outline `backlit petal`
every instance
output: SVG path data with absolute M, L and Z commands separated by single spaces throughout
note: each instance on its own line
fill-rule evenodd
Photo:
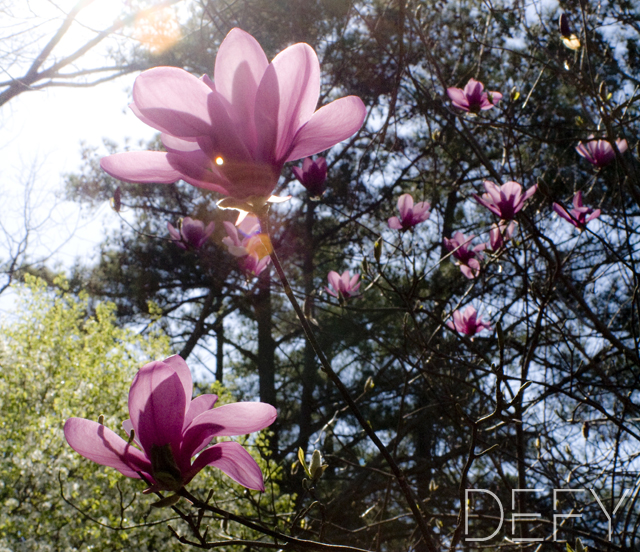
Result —
M 141 443 L 146 452 L 150 452 L 152 447 L 158 447 L 171 444 L 175 454 L 179 449 L 185 415 L 191 399 L 192 389 L 191 375 L 188 367 L 182 358 L 176 355 L 163 361 L 152 362 L 142 367 L 135 376 L 129 394 L 129 410 L 132 424 Z
M 151 465 L 144 453 L 125 441 L 111 430 L 96 422 L 79 418 L 70 418 L 65 422 L 64 431 L 65 437 L 70 446 L 77 452 L 86 458 L 101 465 L 114 468 L 127 477 L 140 478 L 139 471 L 148 477 L 151 471 Z
M 174 67 L 157 67 L 140 73 L 134 84 L 133 95 L 135 105 L 140 114 L 163 130 L 177 137 L 192 137 L 209 134 L 212 128 L 212 123 L 207 102 L 208 96 L 213 93 L 209 87 L 199 79 L 182 69 Z
M 127 182 L 140 183 L 157 183 L 166 184 L 176 182 L 182 178 L 180 171 L 168 161 L 168 153 L 152 151 L 140 151 L 138 152 L 130 152 L 118 153 L 101 159 L 100 164 L 103 170 L 113 177 Z
M 217 444 L 203 451 L 194 462 L 187 478 L 189 480 L 202 469 L 208 465 L 214 466 L 222 471 L 238 483 L 247 488 L 257 490 L 264 491 L 263 476 L 259 466 L 251 456 L 239 443 L 231 441 Z
M 193 399 L 189 405 L 184 421 L 183 430 L 186 430 L 193 420 L 193 419 L 204 412 L 213 408 L 218 398 L 218 396 L 214 394 L 203 394 Z
M 272 424 L 278 415 L 275 408 L 269 404 L 258 402 L 242 402 L 229 404 L 204 412 L 195 418 L 184 434 L 181 455 L 191 457 L 209 443 L 214 436 L 233 436 L 242 435 L 258 431 Z
M 258 147 L 259 160 L 276 164 L 280 164 L 287 160 L 297 159 L 311 154 L 303 153 L 296 157 L 289 156 L 294 137 L 301 126 L 311 118 L 318 102 L 320 87 L 320 75 L 318 58 L 312 48 L 308 44 L 300 43 L 291 46 L 279 53 L 266 70 L 257 91 L 255 119 L 259 142 Z
M 355 96 L 348 96 L 334 101 L 315 112 L 311 118 L 298 132 L 293 140 L 292 149 L 288 154 L 286 160 L 290 161 L 315 154 L 325 150 L 350 137 L 360 129 L 366 116 L 366 109 L 361 99 Z

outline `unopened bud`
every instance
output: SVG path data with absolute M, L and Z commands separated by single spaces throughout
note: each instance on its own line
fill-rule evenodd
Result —
M 364 390 L 365 392 L 374 388 L 375 386 L 372 376 L 369 376 L 366 381 L 364 386 Z
M 362 273 L 364 274 L 368 274 L 369 270 L 369 265 L 368 261 L 366 257 L 364 257 L 361 264 L 362 268 Z
M 382 251 L 382 238 L 379 238 L 375 241 L 374 246 L 374 256 L 375 260 L 379 263 L 381 259 Z
M 328 466 L 322 462 L 322 457 L 320 451 L 314 450 L 312 456 L 311 463 L 309 469 L 310 474 L 313 481 L 318 481 Z
M 582 426 L 582 434 L 585 440 L 588 440 L 589 436 L 589 434 L 590 426 L 588 421 L 585 421 Z
M 561 37 L 568 38 L 572 35 L 572 33 L 567 15 L 565 13 L 561 13 L 559 20 L 559 25 Z
M 121 190 L 119 186 L 118 186 L 114 192 L 114 194 L 110 201 L 111 205 L 111 206 L 114 211 L 119 213 L 121 208 Z

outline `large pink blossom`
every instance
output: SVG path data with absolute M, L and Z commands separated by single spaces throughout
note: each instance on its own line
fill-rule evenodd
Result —
M 490 181 L 485 181 L 484 185 L 486 192 L 482 197 L 474 193 L 474 198 L 481 204 L 486 207 L 495 214 L 504 220 L 512 220 L 515 216 L 524 206 L 524 202 L 532 196 L 537 191 L 537 184 L 529 188 L 523 195 L 522 187 L 519 183 L 512 181 L 506 182 L 504 185 L 500 186 Z
M 153 490 L 179 490 L 207 465 L 215 466 L 241 485 L 251 489 L 264 490 L 263 478 L 259 466 L 246 450 L 237 442 L 227 441 L 208 446 L 214 437 L 236 436 L 258 431 L 272 424 L 278 414 L 273 406 L 258 402 L 240 402 L 213 408 L 217 399 L 216 395 L 207 394 L 191 399 L 193 388 L 190 371 L 184 360 L 176 355 L 161 361 L 152 362 L 142 367 L 136 375 L 130 389 L 128 402 L 130 418 L 121 424 L 129 437 L 127 441 L 98 422 L 80 418 L 71 418 L 66 421 L 64 431 L 68 443 L 77 452 L 86 458 L 104 466 L 113 467 L 127 477 L 147 479 Z
M 199 249 L 204 245 L 215 229 L 215 222 L 210 222 L 205 228 L 205 224 L 201 221 L 187 216 L 180 221 L 179 227 L 177 230 L 171 223 L 167 223 L 167 227 L 171 238 L 177 246 L 183 249 Z
M 482 110 L 487 110 L 492 108 L 502 99 L 503 95 L 497 91 L 485 92 L 483 83 L 471 78 L 463 89 L 452 87 L 447 88 L 447 94 L 452 101 L 453 105 L 467 112 L 477 113 Z
M 351 277 L 349 270 L 342 272 L 342 276 L 333 270 L 328 273 L 328 280 L 330 287 L 325 288 L 329 294 L 337 298 L 347 298 L 354 297 L 360 287 L 359 274 L 355 274 Z
M 592 134 L 586 143 L 580 142 L 576 149 L 579 154 L 596 167 L 601 168 L 609 164 L 616 157 L 611 143 L 606 140 L 596 140 Z M 620 153 L 624 153 L 628 147 L 626 139 L 616 139 L 616 146 Z
M 268 198 L 274 190 L 284 163 L 318 153 L 353 135 L 362 126 L 366 111 L 363 102 L 355 96 L 342 97 L 316 110 L 320 89 L 320 70 L 317 56 L 309 45 L 302 43 L 295 44 L 282 51 L 269 63 L 261 47 L 251 35 L 237 28 L 231 30 L 221 45 L 216 58 L 213 81 L 205 75 L 200 79 L 181 69 L 173 67 L 156 67 L 140 74 L 134 83 L 132 110 L 145 123 L 160 131 L 166 152 L 150 151 L 120 153 L 101 159 L 101 166 L 108 174 L 125 181 L 139 183 L 172 183 L 181 179 L 193 185 L 239 199 Z
M 484 243 L 470 248 L 471 242 L 475 236 L 471 235 L 467 237 L 463 233 L 458 231 L 453 234 L 452 238 L 444 238 L 444 243 L 446 248 L 459 263 L 460 269 L 463 275 L 469 279 L 473 279 L 477 277 L 480 271 L 480 265 L 479 261 L 483 256 L 481 252 L 485 249 L 486 245 Z
M 484 329 L 491 329 L 490 323 L 482 321 L 481 317 L 479 317 L 476 310 L 473 306 L 469 305 L 463 312 L 459 310 L 454 311 L 452 315 L 453 319 L 447 322 L 448 327 L 460 333 L 467 335 L 471 337 Z
M 419 202 L 415 204 L 413 198 L 410 194 L 403 194 L 398 199 L 397 205 L 400 217 L 394 216 L 388 219 L 388 224 L 389 228 L 405 231 L 430 218 L 430 204 L 427 202 Z
M 582 192 L 578 191 L 573 198 L 573 208 L 569 212 L 563 207 L 557 203 L 554 202 L 552 206 L 553 210 L 562 218 L 581 230 L 584 229 L 588 222 L 600 216 L 601 210 L 584 206 L 582 202 Z

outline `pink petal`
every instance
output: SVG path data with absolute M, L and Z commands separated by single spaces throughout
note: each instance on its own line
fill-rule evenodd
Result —
M 178 154 L 172 153 L 167 153 L 167 158 L 169 162 L 179 173 L 181 179 L 195 186 L 205 189 L 222 193 L 227 195 L 230 184 L 224 175 L 207 161 L 208 165 L 202 164 L 203 155 L 201 151 Z
M 574 208 L 581 208 L 583 205 L 582 195 L 582 191 L 578 191 L 574 196 L 573 200 L 573 204 Z
M 388 219 L 388 224 L 389 228 L 399 230 L 403 228 L 402 224 L 397 216 L 395 216 Z
M 315 110 L 318 101 L 320 89 L 320 69 L 316 54 L 308 44 L 299 43 L 291 46 L 278 54 L 267 69 L 258 88 L 255 116 L 259 139 L 264 136 L 264 141 L 259 149 L 263 155 L 263 160 L 278 163 L 303 157 L 311 154 L 306 154 L 292 158 L 288 156 L 295 136 L 300 127 L 310 120 Z
M 625 152 L 628 148 L 628 145 L 626 139 L 617 139 L 616 141 L 616 145 L 618 149 L 621 154 Z
M 525 201 L 534 195 L 534 194 L 537 190 L 537 184 L 535 184 L 527 190 L 526 191 L 523 197 L 523 201 Z
M 490 181 L 484 181 L 484 186 L 487 193 L 491 199 L 495 203 L 499 203 L 501 199 L 501 187 Z
M 457 107 L 466 111 L 469 111 L 469 103 L 465 94 L 463 90 L 459 88 L 451 87 L 447 89 L 447 94 L 452 101 L 453 105 Z
M 335 271 L 330 271 L 328 274 L 328 281 L 331 286 L 337 291 L 340 289 L 340 275 Z
M 176 355 L 161 361 L 152 362 L 142 367 L 135 376 L 129 392 L 129 410 L 132 424 L 145 451 L 150 452 L 152 447 L 170 444 L 175 454 L 179 450 L 184 420 L 192 392 L 192 382 L 189 368 L 181 357 Z
M 161 140 L 166 150 L 170 152 L 196 152 L 201 151 L 196 138 L 185 139 L 176 137 L 166 133 L 161 133 Z
M 175 182 L 182 178 L 182 174 L 169 161 L 167 153 L 152 151 L 140 151 L 119 153 L 101 158 L 100 165 L 104 171 L 113 177 L 127 182 L 140 183 L 157 183 L 166 184 Z
M 334 101 L 316 111 L 308 122 L 298 131 L 293 140 L 293 149 L 287 154 L 286 161 L 290 161 L 315 154 L 325 150 L 350 137 L 360 129 L 366 116 L 366 109 L 361 99 L 355 96 L 347 96 Z
M 461 272 L 466 278 L 471 279 L 475 279 L 477 275 L 476 271 L 472 270 L 471 267 L 467 266 L 468 265 L 461 264 L 460 266 L 460 270 Z
M 205 137 L 198 140 L 200 147 L 212 159 L 221 156 L 226 166 L 230 162 L 253 162 L 254 144 L 244 142 L 244 138 L 247 134 L 252 136 L 256 133 L 253 128 L 253 124 L 246 120 L 237 120 L 229 115 L 225 99 L 216 92 L 211 92 L 207 98 L 207 105 L 211 118 L 214 122 L 213 126 Z M 225 168 L 224 164 L 220 169 L 224 172 Z
M 192 137 L 210 134 L 212 127 L 212 122 L 208 107 L 207 98 L 213 93 L 209 87 L 199 79 L 182 69 L 174 67 L 157 67 L 140 73 L 134 84 L 133 95 L 135 105 L 140 114 L 153 123 L 155 127 L 176 137 Z
M 272 424 L 278 415 L 275 408 L 269 404 L 257 402 L 240 402 L 226 405 L 206 411 L 195 418 L 184 434 L 181 455 L 190 457 L 196 454 L 216 436 L 231 436 L 242 435 L 260 430 Z
M 252 153 L 256 151 L 256 131 L 254 121 L 254 108 L 258 86 L 269 64 L 265 54 L 257 41 L 245 31 L 235 28 L 230 31 L 220 46 L 215 63 L 214 77 L 217 91 L 229 104 L 233 119 L 244 142 Z
M 218 398 L 218 396 L 214 394 L 203 394 L 193 399 L 189 405 L 187 412 L 184 419 L 183 431 L 185 431 L 194 419 L 199 415 L 213 408 Z
M 192 468 L 187 476 L 187 481 L 191 479 L 196 474 L 207 465 L 213 466 L 221 470 L 239 484 L 247 488 L 262 491 L 264 491 L 263 475 L 257 463 L 245 449 L 237 442 L 230 441 L 217 444 L 203 451 L 194 462 Z
M 140 478 L 138 472 L 142 472 L 146 477 L 150 478 L 151 464 L 144 454 L 135 447 L 129 444 L 108 428 L 94 421 L 78 418 L 70 418 L 65 422 L 64 431 L 66 440 L 73 449 L 84 457 L 101 465 L 114 468 L 127 477 Z
M 176 241 L 180 241 L 181 237 L 179 232 L 172 224 L 168 222 L 167 225 L 168 230 L 172 239 Z
M 592 214 L 588 217 L 587 218 L 585 222 L 585 225 L 592 220 L 599 217 L 601 214 L 601 210 L 599 209 L 595 209 Z
M 303 163 L 303 168 L 300 168 L 296 166 L 293 166 L 292 169 L 293 172 L 298 181 L 303 182 L 304 180 L 304 173 L 305 175 L 304 169 L 304 165 Z M 306 160 L 305 158 L 305 162 L 306 164 Z
M 495 214 L 499 216 L 501 215 L 500 209 L 496 207 L 495 203 L 478 195 L 479 194 L 473 194 L 474 199 L 479 203 L 488 209 Z M 484 194 L 487 195 L 489 194 Z
M 576 222 L 562 206 L 557 203 L 554 202 L 552 206 L 553 209 L 559 216 L 575 226 Z
M 400 215 L 403 220 L 406 218 L 407 214 L 411 212 L 413 208 L 414 204 L 414 200 L 410 194 L 402 194 L 398 199 L 397 205 Z

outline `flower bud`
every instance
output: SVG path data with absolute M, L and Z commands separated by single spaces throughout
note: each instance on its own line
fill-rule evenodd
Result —
M 321 454 L 318 450 L 314 450 L 312 457 L 310 466 L 309 470 L 311 477 L 314 482 L 320 479 L 322 475 L 327 467 L 327 465 L 322 463 L 322 458 Z

